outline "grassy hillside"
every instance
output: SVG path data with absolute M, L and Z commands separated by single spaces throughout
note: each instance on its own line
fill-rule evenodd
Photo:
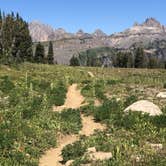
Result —
M 63 150 L 63 160 L 66 161 L 70 159 L 75 159 L 73 165 L 79 165 L 83 163 L 91 163 L 91 165 L 99 165 L 103 166 L 112 165 L 159 165 L 161 166 L 165 164 L 166 146 L 165 148 L 166 132 L 166 100 L 156 98 L 157 93 L 166 89 L 166 70 L 129 69 L 121 69 L 72 67 L 53 65 L 41 65 L 26 63 L 15 67 L 0 66 L 0 157 L 0 165 L 5 166 L 37 166 L 41 155 L 49 148 L 57 146 L 56 139 L 58 133 L 69 134 L 74 134 L 79 132 L 82 127 L 80 119 L 80 115 L 77 110 L 67 110 L 61 113 L 53 112 L 51 107 L 63 105 L 65 101 L 68 86 L 73 83 L 78 83 L 82 93 L 85 98 L 88 105 L 81 107 L 80 111 L 87 115 L 93 115 L 96 121 L 106 124 L 107 128 L 104 132 L 96 132 L 93 136 L 85 137 L 71 145 L 67 145 Z M 158 105 L 163 112 L 163 116 L 151 117 L 137 113 L 132 113 L 125 115 L 122 111 L 130 104 L 139 99 L 146 99 L 151 101 Z M 113 156 L 112 160 L 98 161 L 89 161 L 85 154 L 86 149 L 90 147 L 96 147 L 97 150 L 101 150 L 107 152 L 112 152 Z M 151 149 L 148 143 L 162 144 L 163 148 L 159 150 Z M 95 100 L 99 100 L 101 106 L 95 106 Z M 93 73 L 94 77 L 91 77 L 88 73 L 89 71 Z M 139 156 L 139 161 L 135 160 Z

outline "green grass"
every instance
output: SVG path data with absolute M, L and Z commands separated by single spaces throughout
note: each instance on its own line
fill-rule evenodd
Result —
M 139 69 L 118 69 L 82 67 L 71 67 L 55 65 L 47 65 L 26 63 L 14 67 L 0 66 L 0 157 L 0 165 L 5 166 L 11 165 L 22 166 L 37 166 L 40 156 L 48 149 L 56 146 L 56 135 L 59 131 L 64 134 L 74 134 L 79 132 L 82 126 L 79 110 L 68 109 L 61 113 L 53 112 L 51 107 L 55 105 L 59 106 L 64 103 L 68 86 L 73 83 L 78 83 L 82 93 L 91 104 L 81 107 L 80 111 L 84 113 L 93 115 L 96 121 L 107 124 L 107 131 L 95 133 L 93 136 L 83 138 L 77 142 L 64 148 L 63 153 L 64 161 L 71 159 L 75 160 L 75 165 L 91 162 L 92 165 L 132 165 L 133 163 L 136 165 L 164 165 L 165 161 L 164 157 L 166 153 L 165 143 L 166 137 L 165 111 L 166 105 L 166 100 L 157 99 L 156 95 L 159 91 L 163 91 L 165 87 L 166 74 L 166 70 L 156 69 L 157 70 Z M 151 101 L 158 105 L 162 110 L 164 114 L 162 116 L 152 117 L 135 113 L 131 113 L 128 115 L 123 114 L 123 110 L 129 105 L 140 99 L 146 99 Z M 84 155 L 87 148 L 95 146 L 97 150 L 110 151 L 113 153 L 113 159 L 108 161 L 88 161 Z M 157 152 L 146 146 L 147 142 L 163 144 L 163 149 Z M 136 156 L 141 154 L 143 155 L 141 163 L 136 163 L 132 155 Z M 94 106 L 94 99 L 100 99 L 101 106 Z M 89 70 L 96 76 L 92 79 L 88 74 Z

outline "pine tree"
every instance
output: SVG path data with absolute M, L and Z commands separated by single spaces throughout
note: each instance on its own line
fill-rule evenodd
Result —
M 37 63 L 45 63 L 45 55 L 44 46 L 39 42 L 36 46 L 35 54 L 34 58 L 34 62 Z
M 2 55 L 2 14 L 0 9 L 0 59 Z
M 156 57 L 152 56 L 149 57 L 149 62 L 148 67 L 151 68 L 157 68 L 158 66 L 158 61 Z
M 73 56 L 70 60 L 70 66 L 80 66 L 79 59 L 75 56 Z
M 134 66 L 134 60 L 133 56 L 131 52 L 130 51 L 127 55 L 127 68 L 133 68 Z
M 54 58 L 53 45 L 51 41 L 49 42 L 48 53 L 47 58 L 48 64 L 53 64 L 54 62 Z
M 135 52 L 135 68 L 141 68 L 145 67 L 145 60 L 144 62 L 145 58 L 145 57 L 144 53 L 143 48 L 138 47 Z
M 4 63 L 7 63 L 29 61 L 32 59 L 32 40 L 29 32 L 28 23 L 27 23 L 17 14 L 16 18 L 15 15 L 13 12 L 10 14 L 5 15 L 3 12 L 3 18 L 0 11 L 0 46 L 2 49 L 3 58 L 6 62 Z

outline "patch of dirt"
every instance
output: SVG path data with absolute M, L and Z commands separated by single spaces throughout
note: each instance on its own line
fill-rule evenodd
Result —
M 56 111 L 60 112 L 64 109 L 67 108 L 71 108 L 76 109 L 82 106 L 84 101 L 84 97 L 81 95 L 80 90 L 77 89 L 77 84 L 72 84 L 68 89 L 68 91 L 66 97 L 65 104 L 62 106 L 54 107 L 53 110 Z
M 92 116 L 85 116 L 81 114 L 82 121 L 82 125 L 83 125 L 82 129 L 78 135 L 72 135 L 58 136 L 57 141 L 58 143 L 57 148 L 53 148 L 47 151 L 46 152 L 41 158 L 39 161 L 39 166 L 60 166 L 64 165 L 60 163 L 62 160 L 61 152 L 64 147 L 69 144 L 71 144 L 78 140 L 79 140 L 79 134 L 82 135 L 89 136 L 93 134 L 95 130 L 104 130 L 105 128 L 105 126 L 99 123 L 94 122 L 94 120 Z M 63 106 L 58 107 L 54 107 L 53 111 L 61 111 L 65 108 L 71 108 L 76 109 L 82 106 L 84 101 L 84 97 L 81 95 L 80 90 L 77 89 L 77 84 L 72 84 L 68 89 L 68 90 L 65 103 Z
M 87 136 L 89 136 L 93 134 L 95 130 L 99 130 L 103 131 L 105 128 L 105 126 L 99 123 L 96 123 L 93 118 L 94 117 L 90 116 L 81 115 L 82 121 L 82 125 L 83 125 L 82 129 L 79 134 Z
M 94 106 L 96 106 L 97 107 L 102 105 L 102 104 L 97 98 L 94 102 Z
M 79 139 L 78 135 L 67 135 L 63 136 L 59 136 L 58 139 L 58 143 L 57 148 L 53 148 L 49 150 L 45 153 L 45 156 L 44 154 L 40 160 L 39 165 L 40 166 L 63 166 L 63 164 L 61 164 L 61 162 L 63 159 L 61 155 L 61 152 L 64 147 L 69 144 L 71 144 L 78 140 Z

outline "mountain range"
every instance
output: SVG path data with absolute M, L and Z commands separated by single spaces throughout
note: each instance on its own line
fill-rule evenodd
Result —
M 38 42 L 38 41 L 46 43 L 45 44 L 46 50 L 47 52 L 48 41 L 53 41 L 54 51 L 55 57 L 58 62 L 59 63 L 64 64 L 68 64 L 70 59 L 72 55 L 77 53 L 91 48 L 104 47 L 113 47 L 119 49 L 128 49 L 132 48 L 133 45 L 137 44 L 141 45 L 146 46 L 150 44 L 152 45 L 153 42 L 166 40 L 166 26 L 162 25 L 160 22 L 153 18 L 147 18 L 142 24 L 136 23 L 131 27 L 127 29 L 122 32 L 116 33 L 109 35 L 105 34 L 102 30 L 98 29 L 93 32 L 92 34 L 84 32 L 81 28 L 78 32 L 74 33 L 70 33 L 63 29 L 64 28 L 55 29 L 50 26 L 49 26 L 38 21 L 34 21 L 30 23 L 29 24 L 29 28 L 31 36 L 34 42 Z

